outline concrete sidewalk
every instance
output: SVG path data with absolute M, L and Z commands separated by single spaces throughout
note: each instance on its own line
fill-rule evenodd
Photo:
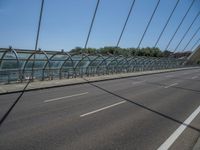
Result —
M 39 81 L 31 82 L 26 89 L 26 91 L 37 90 L 49 88 L 65 86 L 71 85 L 82 84 L 89 82 L 95 82 L 109 80 L 124 78 L 132 77 L 136 76 L 140 76 L 144 75 L 161 73 L 168 72 L 178 71 L 182 70 L 195 69 L 200 69 L 200 67 L 189 67 L 185 68 L 181 68 L 171 69 L 161 70 L 147 71 L 139 72 L 125 73 L 108 75 L 96 76 L 92 77 L 76 78 L 57 80 Z M 4 94 L 20 92 L 23 90 L 27 83 L 16 83 L 18 84 L 14 84 L 0 85 L 0 93 L 1 95 Z

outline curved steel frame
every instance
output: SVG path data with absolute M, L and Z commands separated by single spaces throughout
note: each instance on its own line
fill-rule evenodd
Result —
M 84 75 L 89 75 L 90 73 L 94 74 L 105 73 L 109 74 L 115 72 L 124 72 L 146 70 L 169 68 L 180 66 L 183 64 L 182 61 L 174 58 L 160 58 L 140 56 L 127 57 L 121 56 L 108 55 L 106 57 L 100 54 L 94 55 L 83 54 L 83 57 L 80 57 L 80 55 L 72 54 L 62 51 L 61 52 L 55 51 L 44 51 L 40 50 L 35 52 L 36 51 L 20 50 L 16 50 L 11 48 L 9 49 L 0 49 L 2 54 L 0 60 L 0 71 L 3 71 L 2 66 L 4 60 L 10 60 L 5 58 L 6 54 L 9 52 L 13 53 L 14 56 L 12 56 L 11 61 L 16 59 L 17 63 L 16 69 L 10 70 L 15 71 L 19 71 L 19 78 L 22 82 L 26 70 L 28 62 L 32 61 L 31 58 L 36 55 L 35 62 L 39 62 L 43 61 L 41 68 L 34 68 L 34 70 L 42 70 L 41 78 L 44 79 L 45 71 L 49 70 L 49 73 L 53 69 L 58 71 L 58 74 L 50 74 L 46 77 L 60 76 L 58 77 L 62 78 L 62 73 L 65 65 L 68 60 L 72 64 L 65 66 L 68 67 L 67 71 L 69 77 L 69 73 L 72 77 L 79 75 L 83 76 Z M 20 59 L 20 54 L 23 53 L 30 54 L 24 59 Z M 57 61 L 61 62 L 57 66 L 53 68 L 53 61 Z M 59 55 L 67 56 L 60 59 L 55 57 Z M 37 55 L 41 55 L 39 54 L 44 55 L 44 58 L 37 58 Z M 87 63 L 81 64 L 84 60 Z M 21 60 L 23 60 L 23 64 L 20 64 Z M 102 66 L 103 72 L 100 71 Z M 32 71 L 29 68 L 28 71 Z
M 60 78 L 61 80 L 62 76 L 62 74 L 61 76 L 63 68 L 66 62 L 70 59 L 70 60 L 72 64 L 73 73 L 75 71 L 74 64 L 74 62 L 72 58 L 72 55 L 68 54 L 70 53 L 64 52 L 66 56 L 67 54 L 68 58 L 64 60 L 64 61 L 61 65 L 59 70 Z M 68 70 L 68 72 L 69 72 L 69 71 Z
M 45 51 L 39 50 L 41 51 L 36 51 L 34 52 L 29 56 L 24 64 L 22 71 L 23 75 L 24 74 L 26 66 L 29 61 L 33 55 L 37 54 L 41 54 L 45 55 L 46 59 L 46 61 L 50 62 L 49 61 L 49 60 L 48 56 Z M 35 59 L 36 61 L 38 60 L 36 59 Z
M 50 58 L 49 56 L 48 60 L 44 65 L 42 69 L 43 69 L 43 74 L 42 78 L 44 79 L 44 75 L 47 65 L 49 65 L 49 69 L 48 67 L 49 71 L 53 68 L 51 68 L 50 63 L 54 57 L 61 54 L 62 55 L 63 54 L 64 55 L 68 57 L 64 60 L 60 60 L 62 61 L 63 61 L 63 62 L 60 67 L 61 68 L 57 68 L 59 69 L 59 74 L 61 74 L 62 69 L 64 65 L 66 62 L 67 60 L 68 62 L 69 58 L 72 64 L 73 67 L 73 62 L 72 57 L 69 53 L 65 52 L 58 52 L 54 53 Z M 57 61 L 59 61 L 58 59 Z
M 88 75 L 88 70 L 91 64 L 99 58 L 102 58 L 102 61 L 100 63 L 104 60 L 103 56 L 101 54 L 97 54 L 99 55 L 97 56 L 92 60 L 90 62 L 86 68 L 86 72 Z
M 74 66 L 75 71 L 76 70 L 80 63 L 86 58 L 89 60 L 87 61 L 91 61 L 91 60 L 88 55 L 83 53 L 83 55 L 81 56 L 83 56 L 79 62 Z
M 112 58 L 112 55 L 108 56 L 107 58 L 103 58 L 105 59 L 100 63 L 97 65 L 97 69 L 99 69 L 100 66 L 106 61 L 110 58 Z M 107 67 L 107 64 L 106 65 Z
M 19 68 L 19 57 L 17 53 L 14 49 L 10 48 L 12 49 L 9 49 L 5 50 L 5 51 L 2 56 L 0 60 L 0 67 L 1 69 L 2 62 L 7 53 L 11 51 L 13 53 L 14 53 L 16 59 L 18 64 L 18 70 Z
M 19 57 L 16 51 L 14 50 L 16 49 L 10 48 L 6 50 L 5 51 L 2 56 L 0 60 L 0 68 L 2 68 L 2 63 L 4 58 L 8 52 L 12 52 L 14 54 L 17 61 L 17 68 L 19 75 L 19 80 L 22 81 L 22 75 L 20 65 Z

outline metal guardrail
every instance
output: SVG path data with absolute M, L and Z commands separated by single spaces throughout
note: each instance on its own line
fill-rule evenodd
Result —
M 73 78 L 87 76 L 95 76 L 109 74 L 121 73 L 143 71 L 165 69 L 169 69 L 173 68 L 182 67 L 185 60 L 183 60 L 172 58 L 162 58 L 138 56 L 130 57 L 119 56 L 109 55 L 104 56 L 99 54 L 97 55 L 93 55 L 83 54 L 85 55 L 72 54 L 62 51 L 61 52 L 55 51 L 37 51 L 35 58 L 35 64 L 33 70 L 31 67 L 33 63 L 34 59 L 32 57 L 35 52 L 30 50 L 0 49 L 0 84 L 9 83 L 24 82 L 30 79 L 33 74 L 33 79 L 38 80 L 49 80 L 67 78 Z

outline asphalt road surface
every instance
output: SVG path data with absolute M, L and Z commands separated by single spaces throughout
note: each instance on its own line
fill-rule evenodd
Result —
M 30 92 L 26 92 L 20 101 L 0 128 L 0 149 L 3 150 L 154 150 L 158 149 L 162 150 L 166 149 L 179 150 L 188 150 L 192 149 L 200 134 L 200 69 L 194 69 L 181 71 L 136 77 L 78 85 L 55 88 Z M 19 94 L 0 95 L 0 118 L 5 112 Z

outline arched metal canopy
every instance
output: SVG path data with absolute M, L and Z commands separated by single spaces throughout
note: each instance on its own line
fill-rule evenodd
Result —
M 43 80 L 51 78 L 67 78 L 76 76 L 91 75 L 97 75 L 111 73 L 115 72 L 115 73 L 135 71 L 143 70 L 143 69 L 147 70 L 165 68 L 171 68 L 181 66 L 185 60 L 183 60 L 172 58 L 160 58 L 139 56 L 127 57 L 122 56 L 106 55 L 105 56 L 100 54 L 94 55 L 82 54 L 84 55 L 76 54 L 71 54 L 67 52 L 61 51 L 49 51 L 41 50 L 35 51 L 31 50 L 15 49 L 10 48 L 8 49 L 4 49 L 0 48 L 0 76 L 1 78 L 0 83 L 3 82 L 13 81 L 13 82 L 26 80 L 26 77 L 30 75 L 32 70 L 36 71 L 38 75 L 35 75 L 35 79 Z M 32 62 L 35 61 L 35 64 L 33 69 L 30 68 Z M 34 55 L 35 59 L 32 58 Z

